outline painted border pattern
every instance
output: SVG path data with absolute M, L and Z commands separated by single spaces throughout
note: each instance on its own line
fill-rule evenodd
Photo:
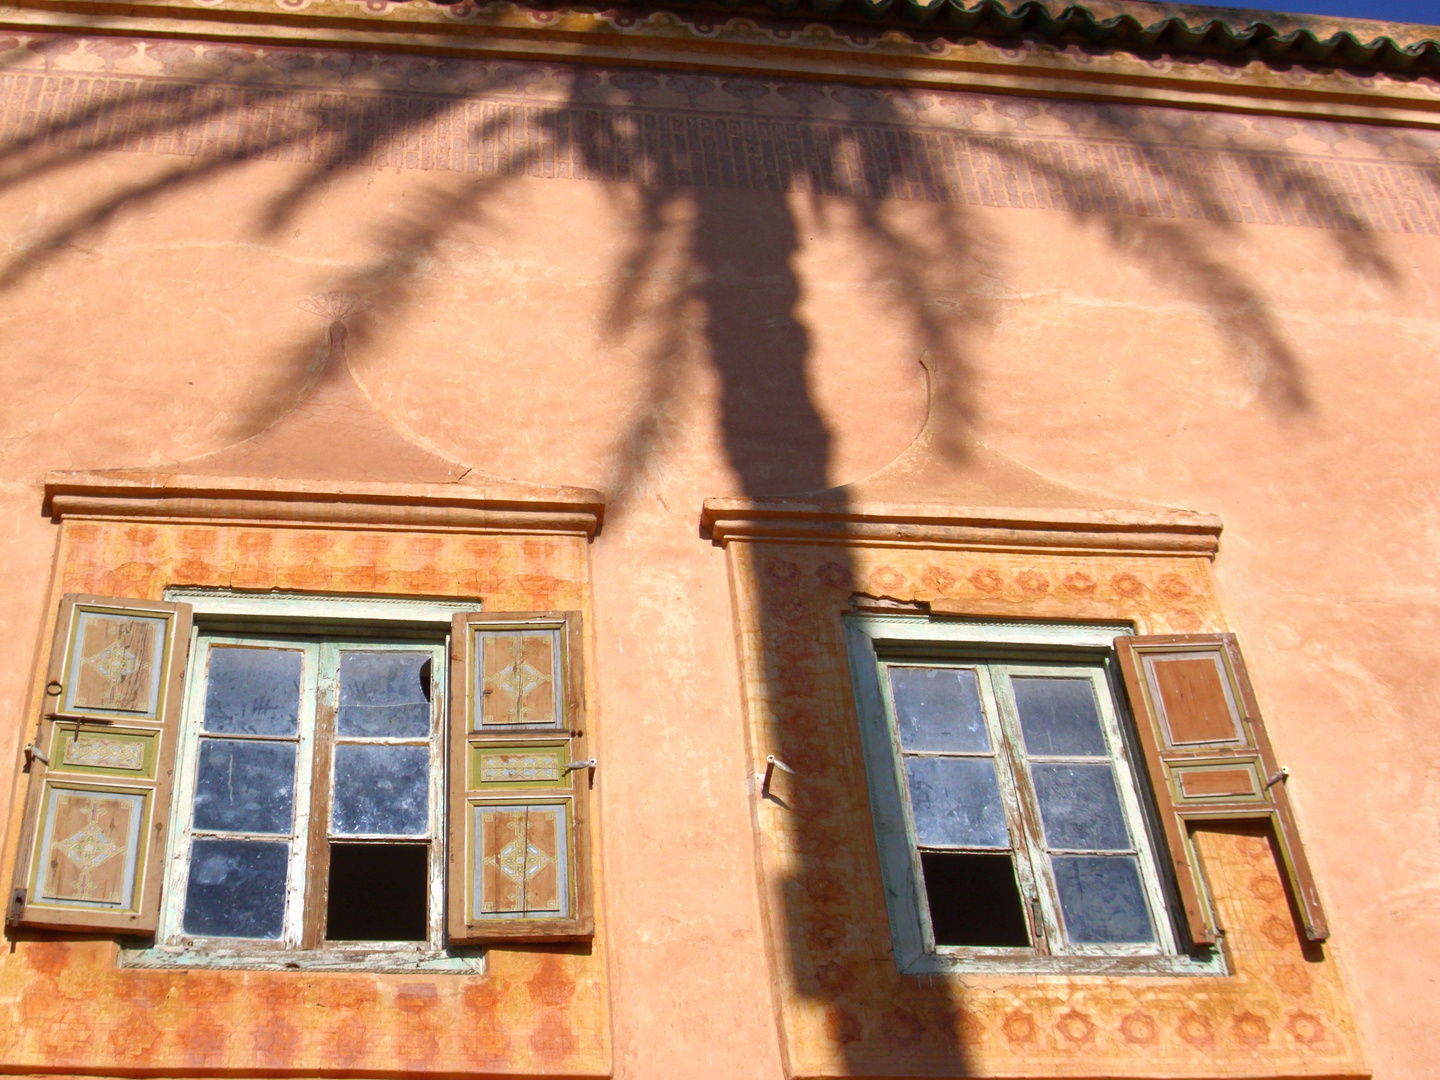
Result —
M 45 37 L 0 37 L 0 149 L 67 154 L 104 151 L 319 164 L 627 183 L 656 188 L 706 187 L 1349 230 L 1440 235 L 1440 135 L 1416 131 L 1139 106 L 1116 106 L 953 92 L 892 90 L 805 82 L 248 46 Z

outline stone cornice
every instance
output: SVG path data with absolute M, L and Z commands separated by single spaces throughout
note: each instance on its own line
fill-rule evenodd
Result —
M 546 533 L 593 537 L 603 520 L 604 501 L 599 492 L 581 488 L 545 488 L 514 484 L 437 484 L 325 483 L 129 472 L 59 472 L 46 475 L 45 507 L 54 519 L 138 519 L 157 522 L 273 524 L 335 528 L 370 528 L 430 531 Z
M 22 5 L 0 7 L 0 27 L 90 34 L 154 36 L 371 49 L 379 48 L 544 61 L 639 65 L 659 68 L 1118 101 L 1382 123 L 1440 126 L 1440 80 L 1250 61 L 1199 57 L 1151 57 L 1034 41 L 994 42 L 936 30 L 662 11 L 571 9 L 541 12 L 505 2 L 443 6 L 425 2 L 365 5 L 357 0 L 143 0 L 125 4 L 96 0 L 28 0 Z
M 716 544 L 744 541 L 826 543 L 1003 550 L 1215 556 L 1223 523 L 1215 516 L 1183 511 L 1161 510 L 1155 511 L 980 507 L 822 502 L 779 498 L 721 498 L 705 500 L 701 522 Z

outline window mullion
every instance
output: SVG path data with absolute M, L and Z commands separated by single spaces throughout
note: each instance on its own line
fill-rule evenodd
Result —
M 1000 751 L 1014 796 L 1015 812 L 1018 823 L 1016 861 L 1025 870 L 1022 882 L 1036 939 L 1037 950 L 1043 954 L 1055 954 L 1063 951 L 1063 936 L 1060 931 L 1058 896 L 1052 879 L 1038 804 L 1028 770 L 1017 709 L 1009 688 L 1008 669 L 1000 665 L 986 665 L 986 683 L 995 705 Z
M 297 754 L 295 807 L 287 888 L 285 923 L 282 941 L 287 947 L 295 948 L 304 945 L 308 885 L 307 864 L 313 848 L 311 833 L 316 814 L 313 804 L 313 774 L 318 756 L 315 744 L 316 701 L 323 682 L 321 647 L 314 642 L 303 644 L 305 668 L 301 689 L 299 715 L 299 744 Z
M 305 832 L 306 850 L 304 861 L 304 909 L 301 927 L 301 947 L 307 949 L 319 948 L 324 939 L 329 860 L 329 825 L 338 678 L 339 649 L 332 642 L 319 644 L 318 677 L 314 698 L 313 757 L 310 771 L 309 818 Z

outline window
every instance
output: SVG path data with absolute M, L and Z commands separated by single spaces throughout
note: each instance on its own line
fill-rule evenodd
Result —
M 224 938 L 305 950 L 356 942 L 415 942 L 441 949 L 444 871 L 443 796 L 444 643 L 424 640 L 284 637 L 201 633 L 195 642 L 182 731 L 173 862 L 161 937 L 170 946 Z
M 1182 955 L 1170 906 L 1124 713 L 1111 641 L 1125 628 L 1013 626 L 905 616 L 854 615 L 847 621 L 871 792 L 898 960 L 905 971 L 944 970 L 964 964 L 1035 970 L 1212 969 L 1219 957 Z
M 590 893 L 588 795 L 595 764 L 586 754 L 579 616 L 576 612 L 483 613 L 441 602 L 175 590 L 163 602 L 67 595 L 59 612 L 44 714 L 27 755 L 30 789 L 7 921 L 13 925 L 155 937 L 155 948 L 126 951 L 127 964 L 208 963 L 262 967 L 445 966 L 450 947 L 499 941 L 576 941 L 594 935 Z

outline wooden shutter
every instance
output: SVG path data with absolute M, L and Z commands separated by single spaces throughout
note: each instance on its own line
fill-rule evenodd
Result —
M 588 807 L 592 769 L 574 764 L 588 760 L 581 660 L 581 625 L 579 612 L 455 615 L 452 634 L 450 801 L 447 878 L 450 941 L 457 943 L 509 940 L 548 941 L 585 939 L 593 934 Z
M 1328 937 L 1328 929 L 1285 790 L 1284 775 L 1275 759 L 1234 634 L 1118 637 L 1116 646 L 1173 860 L 1176 879 L 1194 944 L 1214 944 L 1218 932 L 1190 835 L 1190 824 L 1197 821 L 1264 820 L 1273 827 L 1308 940 L 1321 941 Z
M 42 711 L 34 743 L 27 751 L 30 784 L 7 919 L 8 925 L 143 935 L 153 934 L 157 924 L 183 682 L 190 639 L 191 607 L 183 604 L 70 594 L 60 604 Z

